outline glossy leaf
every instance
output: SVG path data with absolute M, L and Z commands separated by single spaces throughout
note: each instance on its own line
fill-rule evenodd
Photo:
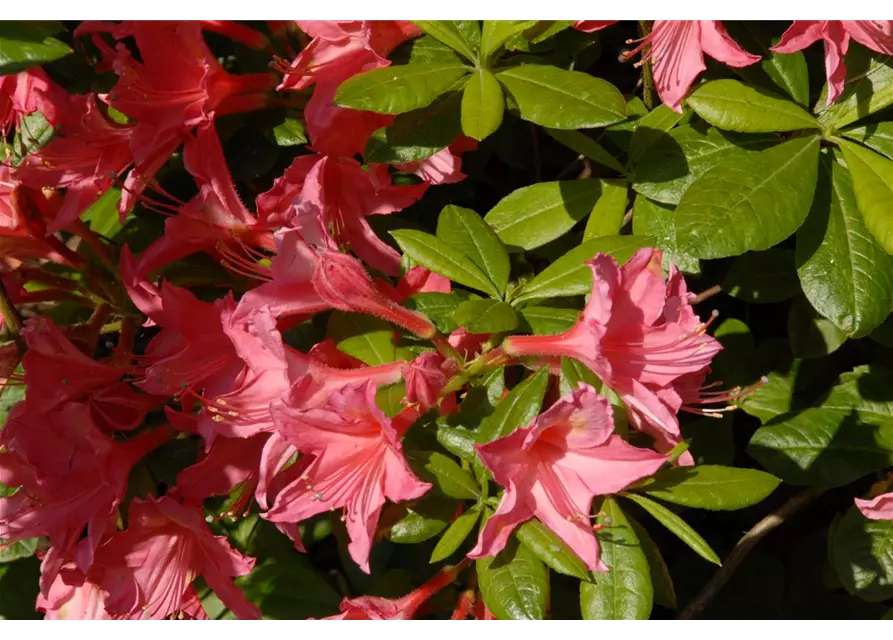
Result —
M 442 210 L 437 222 L 437 237 L 445 243 L 461 251 L 483 270 L 500 294 L 504 293 L 510 275 L 510 263 L 509 256 L 502 242 L 491 226 L 472 210 L 449 205 Z
M 635 128 L 629 143 L 628 152 L 629 163 L 635 164 L 642 157 L 650 154 L 652 145 L 679 123 L 684 115 L 662 104 L 635 121 Z
M 499 620 L 540 620 L 545 618 L 549 592 L 549 584 L 546 566 L 526 547 L 510 540 L 505 549 L 494 557 L 481 558 L 476 561 L 476 568 L 482 597 L 488 608 Z
M 423 292 L 415 295 L 405 301 L 405 306 L 420 312 L 430 319 L 442 333 L 450 333 L 459 327 L 453 316 L 453 312 L 465 299 L 455 293 Z
M 544 307 L 526 307 L 521 310 L 521 315 L 530 327 L 533 333 L 543 335 L 562 333 L 570 328 L 576 321 L 579 315 L 578 311 L 571 309 Z
M 512 37 L 534 26 L 537 21 L 527 20 L 484 20 L 481 41 L 481 55 L 484 59 L 488 59 L 501 48 L 504 43 Z
M 472 61 L 476 59 L 476 52 L 480 45 L 481 33 L 475 21 L 453 21 L 445 20 L 425 21 L 414 21 L 422 30 Z
M 862 515 L 854 505 L 845 515 L 833 524 L 828 535 L 829 558 L 841 582 L 848 592 L 870 602 L 879 602 L 893 597 L 893 521 L 883 520 L 871 520 Z
M 640 495 L 630 493 L 623 496 L 637 504 L 686 544 L 699 555 L 706 560 L 717 565 L 721 564 L 720 559 L 705 540 L 680 517 L 662 505 Z
M 804 297 L 796 297 L 792 303 L 789 310 L 787 328 L 792 352 L 794 356 L 805 359 L 818 358 L 831 354 L 843 345 L 847 338 L 846 333 L 839 328 L 832 322 L 818 314 Z
M 574 129 L 600 127 L 622 121 L 626 118 L 626 103 L 621 93 L 610 83 L 585 73 L 564 70 L 548 65 L 526 64 L 499 72 L 495 75 L 516 105 L 521 118 L 542 126 L 558 129 Z
M 339 106 L 378 113 L 399 114 L 426 107 L 441 95 L 452 89 L 457 88 L 469 71 L 467 67 L 450 64 L 435 64 L 431 63 L 396 66 L 374 69 L 354 76 L 339 86 L 333 102 Z
M 332 312 L 328 326 L 328 336 L 335 341 L 338 349 L 349 355 L 357 358 L 369 365 L 376 365 L 394 361 L 396 357 L 396 352 L 393 340 L 394 331 L 392 326 L 387 322 L 376 317 L 336 310 Z
M 0 22 L 0 76 L 16 74 L 30 67 L 51 62 L 72 53 L 72 49 L 63 42 L 51 36 L 59 31 L 60 23 L 33 21 L 20 21 L 8 20 Z
M 807 220 L 798 232 L 796 249 L 797 269 L 804 294 L 815 309 L 847 334 L 854 337 L 861 337 L 873 331 L 893 310 L 893 258 L 885 252 L 866 228 L 856 202 L 852 178 L 848 170 L 828 154 L 822 158 L 822 168 L 815 199 Z
M 646 236 L 607 236 L 587 241 L 573 249 L 551 264 L 525 285 L 514 298 L 515 302 L 539 300 L 555 297 L 582 295 L 588 293 L 592 287 L 592 270 L 583 263 L 591 259 L 600 252 L 604 252 L 614 257 L 621 264 L 631 257 L 636 250 L 651 245 L 652 239 Z
M 707 82 L 698 86 L 687 98 L 686 103 L 702 118 L 709 123 L 723 130 L 751 133 L 781 132 L 820 128 L 818 121 L 803 108 L 790 101 L 733 79 L 721 79 Z
M 458 324 L 467 328 L 470 333 L 498 333 L 512 331 L 519 325 L 519 319 L 517 313 L 509 304 L 495 300 L 469 300 L 458 306 L 452 315 Z
M 584 581 L 589 580 L 589 573 L 585 564 L 567 544 L 539 520 L 534 518 L 520 525 L 515 531 L 516 538 L 548 567 L 558 572 Z
M 516 190 L 501 200 L 484 218 L 505 244 L 514 249 L 534 249 L 560 237 L 591 212 L 593 207 L 602 194 L 602 181 L 594 179 L 539 183 Z
M 675 214 L 675 208 L 652 201 L 641 195 L 636 195 L 633 207 L 633 231 L 636 236 L 649 237 L 653 238 L 652 245 L 665 251 L 664 262 L 674 264 L 682 271 L 686 273 L 697 273 L 701 270 L 699 260 L 679 251 L 676 243 Z
M 790 236 L 804 222 L 812 203 L 816 183 L 819 145 L 818 138 L 804 137 L 794 139 L 764 151 L 722 162 L 695 181 L 683 195 L 676 212 L 676 238 L 679 249 L 699 258 L 714 258 L 738 255 L 750 250 L 765 250 Z
M 600 549 L 600 559 L 609 568 L 609 572 L 593 572 L 593 584 L 582 583 L 580 589 L 582 615 L 584 620 L 645 620 L 649 618 L 653 604 L 653 589 L 649 564 L 635 531 L 615 500 L 606 496 L 603 506 L 605 528 L 597 532 Z
M 730 295 L 750 303 L 769 303 L 778 302 L 791 298 L 800 293 L 800 286 L 795 265 L 794 251 L 775 247 L 761 252 L 749 252 L 735 259 L 731 268 L 722 282 L 722 288 Z
M 461 107 L 461 120 L 463 133 L 477 140 L 483 140 L 497 130 L 502 122 L 505 105 L 502 89 L 495 76 L 488 69 L 478 69 L 470 77 L 464 89 Z
M 651 538 L 643 526 L 636 521 L 630 514 L 624 514 L 639 542 L 641 548 L 648 562 L 654 603 L 674 610 L 677 605 L 677 601 L 674 584 L 665 561 L 658 546 Z
M 872 52 L 862 47 L 851 47 L 845 59 L 847 70 L 847 80 L 843 92 L 832 105 L 826 105 L 826 87 L 819 99 L 815 109 L 820 123 L 826 127 L 839 129 L 879 111 L 893 104 L 893 64 L 888 56 Z
M 843 136 L 855 140 L 889 158 L 893 160 L 893 122 L 881 122 L 862 126 L 850 128 L 841 132 Z
M 417 263 L 458 283 L 489 294 L 499 298 L 499 292 L 481 269 L 476 265 L 458 249 L 447 244 L 436 237 L 419 231 L 406 229 L 390 233 L 401 249 Z
M 0 538 L 0 564 L 12 562 L 16 560 L 33 556 L 37 550 L 40 540 L 37 538 L 31 538 L 15 542 L 7 541 Z
M 856 202 L 866 227 L 887 253 L 893 253 L 893 218 L 890 214 L 889 204 L 893 195 L 893 161 L 852 142 L 840 141 L 839 145 L 842 151 L 851 175 Z
M 737 510 L 759 503 L 771 494 L 780 482 L 779 478 L 759 470 L 710 465 L 698 465 L 693 467 L 675 467 L 662 470 L 646 481 L 638 484 L 633 490 L 670 503 L 696 508 L 714 510 Z
M 473 477 L 454 460 L 448 456 L 435 451 L 428 451 L 424 452 L 415 452 L 407 454 L 407 458 L 421 466 L 417 469 L 419 474 L 424 480 L 432 482 L 444 496 L 457 499 L 476 499 L 480 494 L 480 487 Z
M 473 507 L 463 513 L 451 523 L 443 534 L 432 552 L 430 559 L 430 563 L 435 563 L 440 562 L 455 553 L 472 532 L 480 517 L 482 511 L 477 507 Z
M 279 147 L 287 147 L 305 144 L 309 141 L 307 137 L 305 128 L 303 122 L 297 118 L 287 117 L 279 124 L 274 127 L 272 131 L 274 139 Z
M 618 235 L 621 229 L 624 217 L 627 211 L 628 201 L 628 184 L 621 180 L 602 180 L 602 192 L 591 211 L 584 231 L 583 240 L 587 241 L 598 237 Z
M 427 496 L 411 507 L 407 507 L 407 514 L 391 526 L 388 537 L 392 542 L 400 544 L 416 544 L 430 540 L 446 529 L 455 510 L 455 504 L 440 498 Z
M 570 149 L 595 162 L 626 176 L 628 175 L 626 168 L 608 151 L 592 138 L 579 131 L 548 128 L 543 129 L 551 137 Z
M 364 153 L 365 159 L 370 162 L 399 164 L 419 161 L 430 157 L 448 147 L 461 132 L 460 114 L 461 94 L 458 90 L 446 93 L 428 106 L 397 115 L 392 124 L 375 131 L 369 138 Z
M 489 416 L 482 422 L 477 438 L 479 443 L 487 443 L 510 434 L 519 427 L 526 427 L 539 414 L 548 383 L 549 376 L 547 367 L 542 367 L 535 373 L 513 388 L 506 397 L 501 400 L 493 414 Z

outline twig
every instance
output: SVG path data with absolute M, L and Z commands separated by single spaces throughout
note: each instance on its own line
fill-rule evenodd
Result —
M 730 578 L 751 550 L 768 534 L 827 490 L 822 487 L 813 487 L 796 495 L 778 509 L 760 521 L 741 538 L 719 570 L 701 591 L 676 618 L 678 619 L 693 619 L 707 607 Z
M 654 86 L 651 63 L 650 59 L 645 57 L 645 52 L 643 51 L 642 59 L 643 63 L 643 102 L 648 110 L 651 110 L 653 105 L 653 90 Z M 640 31 L 642 38 L 647 38 L 650 34 L 651 29 L 646 21 L 638 21 Z
M 9 333 L 17 340 L 22 327 L 22 318 L 11 302 L 2 281 L 0 281 L 0 314 Z

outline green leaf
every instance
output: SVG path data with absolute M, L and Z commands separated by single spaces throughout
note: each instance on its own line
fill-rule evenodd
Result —
M 463 59 L 451 48 L 429 35 L 424 35 L 409 41 L 397 49 L 392 58 L 395 63 L 404 64 L 449 63 L 457 65 L 465 64 Z M 408 55 L 401 55 L 401 49 L 408 49 Z
M 841 132 L 843 136 L 855 140 L 889 158 L 893 160 L 893 122 L 881 122 L 848 129 Z
M 816 183 L 819 146 L 818 137 L 796 138 L 772 148 L 742 157 L 734 157 L 719 164 L 695 181 L 683 195 L 676 212 L 676 238 L 679 249 L 699 258 L 714 258 L 738 255 L 750 250 L 768 249 L 793 234 L 805 219 L 811 206 Z
M 856 507 L 852 506 L 843 517 L 833 523 L 828 536 L 829 559 L 845 589 L 851 594 L 859 597 L 868 602 L 879 602 L 893 597 L 893 520 L 871 520 L 862 515 Z
M 478 434 L 478 443 L 487 443 L 510 434 L 517 428 L 527 426 L 539 413 L 548 383 L 549 375 L 547 367 L 542 367 L 511 390 L 507 396 L 498 404 L 495 411 L 482 422 Z
M 893 161 L 851 142 L 840 140 L 838 144 L 841 148 L 852 178 L 855 199 L 865 224 L 868 229 L 887 253 L 893 253 L 893 218 L 890 214 L 890 203 L 893 198 Z
M 604 236 L 618 235 L 622 226 L 623 220 L 627 210 L 628 200 L 628 183 L 623 180 L 602 180 L 602 192 L 591 211 L 584 231 L 583 240 L 585 241 Z
M 513 36 L 526 30 L 534 26 L 537 21 L 511 20 L 485 20 L 483 24 L 481 43 L 481 52 L 482 58 L 486 60 L 499 50 L 505 42 Z
M 821 128 L 818 122 L 812 115 L 794 103 L 763 90 L 745 84 L 735 79 L 721 79 L 707 82 L 698 86 L 688 97 L 686 103 L 702 118 L 709 123 L 723 130 L 751 133 L 781 132 Z
M 570 149 L 601 165 L 614 170 L 623 175 L 628 176 L 626 168 L 609 152 L 597 142 L 582 132 L 570 130 L 555 129 L 547 127 L 543 129 L 549 136 Z
M 450 333 L 459 327 L 453 317 L 453 311 L 465 300 L 455 293 L 423 292 L 415 295 L 405 301 L 406 306 L 422 313 L 431 320 L 441 333 Z
M 609 568 L 609 572 L 593 572 L 594 584 L 581 583 L 580 593 L 582 616 L 584 620 L 647 620 L 650 616 L 653 604 L 653 589 L 649 564 L 635 531 L 615 500 L 606 496 L 602 509 L 606 527 L 597 533 L 600 550 L 600 559 Z
M 633 205 L 633 232 L 636 236 L 651 237 L 653 246 L 663 249 L 665 253 L 662 262 L 675 264 L 679 269 L 686 273 L 700 273 L 700 265 L 699 260 L 679 251 L 676 244 L 676 232 L 674 224 L 675 216 L 675 208 L 662 204 L 654 202 L 641 195 L 637 195 Z
M 453 91 L 441 96 L 428 106 L 397 115 L 391 125 L 377 130 L 370 136 L 363 154 L 367 162 L 399 164 L 414 162 L 429 158 L 450 145 L 461 132 L 460 114 L 461 92 Z
M 399 544 L 416 544 L 430 540 L 446 529 L 455 513 L 455 503 L 446 501 L 436 496 L 432 498 L 427 496 L 407 509 L 407 514 L 391 526 L 388 537 L 392 542 Z
M 400 413 L 405 407 L 402 402 L 406 395 L 405 383 L 399 382 L 397 383 L 379 387 L 376 392 L 376 405 L 389 417 L 393 417 Z
M 460 284 L 482 291 L 495 298 L 500 297 L 500 293 L 482 270 L 460 251 L 432 235 L 414 230 L 405 229 L 391 232 L 392 237 L 396 240 L 401 249 L 415 262 Z
M 636 503 L 657 520 L 699 555 L 706 560 L 717 565 L 721 565 L 720 559 L 705 540 L 676 514 L 660 504 L 640 495 L 630 493 L 623 496 Z
M 66 44 L 51 36 L 60 30 L 56 27 L 57 23 L 42 23 L 38 21 L 10 21 L 0 21 L 0 76 L 16 74 L 33 66 L 46 64 L 72 53 L 72 49 Z
M 800 293 L 800 286 L 796 271 L 794 254 L 792 250 L 775 247 L 764 251 L 747 253 L 735 259 L 731 268 L 722 282 L 722 289 L 732 296 L 751 303 L 769 303 L 778 302 L 791 298 Z
M 340 85 L 334 98 L 334 103 L 339 106 L 378 113 L 401 114 L 428 106 L 441 95 L 458 86 L 468 73 L 468 67 L 449 64 L 415 64 L 374 69 L 354 76 Z
M 848 335 L 858 338 L 867 335 L 880 325 L 893 309 L 893 257 L 889 256 L 868 231 L 856 204 L 852 178 L 848 170 L 827 153 L 822 159 L 822 169 L 813 206 L 808 218 L 797 234 L 796 257 L 798 274 L 804 294 L 815 309 Z
M 578 222 L 589 214 L 602 193 L 602 181 L 597 179 L 587 179 L 538 183 L 516 190 L 504 198 L 483 218 L 494 229 L 501 240 L 512 249 L 535 249 L 565 234 Z
M 327 335 L 335 341 L 338 349 L 349 355 L 357 358 L 369 365 L 375 365 L 393 362 L 396 357 L 396 351 L 393 339 L 394 331 L 392 326 L 387 322 L 376 317 L 360 314 L 335 310 L 331 313 L 328 324 Z
M 549 582 L 546 567 L 527 547 L 510 540 L 505 549 L 494 557 L 479 558 L 476 562 L 476 567 L 481 593 L 487 607 L 499 620 L 541 620 L 545 618 L 549 592 Z
M 836 351 L 847 340 L 847 335 L 831 321 L 819 315 L 804 297 L 796 297 L 790 306 L 788 318 L 788 332 L 792 353 L 799 358 L 820 358 Z
M 521 314 L 532 330 L 532 333 L 543 335 L 562 333 L 570 328 L 576 321 L 579 315 L 578 311 L 571 309 L 544 307 L 527 307 L 521 310 Z
M 576 359 L 567 357 L 561 357 L 561 366 L 560 393 L 563 396 L 571 393 L 578 388 L 581 382 L 588 384 L 598 391 L 602 389 L 602 384 L 598 377 L 586 366 Z
M 640 524 L 629 514 L 624 514 L 639 542 L 641 548 L 648 562 L 653 593 L 654 603 L 672 609 L 676 609 L 677 603 L 674 585 L 667 566 L 657 545 L 650 537 L 644 527 Z
M 752 85 L 764 86 L 772 91 L 779 87 L 801 106 L 808 107 L 809 91 L 809 76 L 805 56 L 800 52 L 789 54 L 782 54 L 772 51 L 770 47 L 778 44 L 780 37 L 770 37 L 767 33 L 772 27 L 762 28 L 763 24 L 747 21 L 742 21 L 728 24 L 730 36 L 743 48 L 762 57 L 759 65 L 751 65 L 733 70 Z
M 650 245 L 652 239 L 645 236 L 607 236 L 585 242 L 559 258 L 525 285 L 514 298 L 515 302 L 538 300 L 556 297 L 581 295 L 589 293 L 592 287 L 592 276 L 591 269 L 583 263 L 591 259 L 599 252 L 604 252 L 614 257 L 621 264 L 630 258 L 636 250 Z
M 484 139 L 496 131 L 502 123 L 505 101 L 501 86 L 492 72 L 486 69 L 477 69 L 470 77 L 464 89 L 461 107 L 461 122 L 463 132 L 470 137 L 479 141 Z
M 23 117 L 12 142 L 12 162 L 16 167 L 28 155 L 36 152 L 48 145 L 55 138 L 56 131 L 41 112 L 35 111 Z
M 635 127 L 628 148 L 629 164 L 635 164 L 649 150 L 655 142 L 663 138 L 665 133 L 671 130 L 684 117 L 684 113 L 680 113 L 662 104 L 635 121 Z
M 33 556 L 37 549 L 40 539 L 36 538 L 30 538 L 15 542 L 10 542 L 0 538 L 0 564 L 12 562 L 16 560 Z
M 475 506 L 463 513 L 451 523 L 438 542 L 431 554 L 430 563 L 435 563 L 444 560 L 457 551 L 474 529 L 480 517 L 481 512 L 479 507 Z
M 446 450 L 460 458 L 469 462 L 473 462 L 476 458 L 476 453 L 474 446 L 476 440 L 476 436 L 475 432 L 462 427 L 450 426 L 448 424 L 438 421 L 436 439 Z
M 754 433 L 746 450 L 768 470 L 789 483 L 800 485 L 842 486 L 867 474 L 893 464 L 893 400 L 874 400 L 890 397 L 886 391 L 889 372 L 876 368 L 850 376 L 833 388 L 824 401 L 804 410 L 780 416 L 768 422 Z
M 826 128 L 839 129 L 893 104 L 893 64 L 889 56 L 873 53 L 864 47 L 850 47 L 845 60 L 848 78 L 843 92 L 830 106 L 826 105 L 827 85 L 820 96 L 815 109 L 820 123 Z
M 583 580 L 589 581 L 589 573 L 585 564 L 569 546 L 550 529 L 536 518 L 523 522 L 515 531 L 516 538 L 548 567 L 560 573 Z
M 235 579 L 235 583 L 245 594 L 248 599 L 260 607 L 265 619 L 281 620 L 304 619 L 311 617 L 320 618 L 337 613 L 340 600 L 339 595 L 313 567 L 306 557 L 293 551 L 291 553 L 268 558 L 256 566 L 249 575 Z
M 89 224 L 90 230 L 99 235 L 110 239 L 116 236 L 123 228 L 117 208 L 120 197 L 120 189 L 111 187 L 103 194 L 85 211 L 81 215 L 81 219 Z
M 506 249 L 494 230 L 474 211 L 453 205 L 449 205 L 442 210 L 438 220 L 436 236 L 443 242 L 461 251 L 485 273 L 501 295 L 504 293 L 510 274 L 510 260 Z
M 777 417 L 791 411 L 794 405 L 794 383 L 799 373 L 802 360 L 794 359 L 787 339 L 777 338 L 762 342 L 753 354 L 754 370 L 753 376 L 746 379 L 730 379 L 730 383 L 745 385 L 756 381 L 758 373 L 767 372 L 767 381 L 754 391 L 732 402 L 749 415 L 756 417 L 764 424 Z M 735 365 L 731 364 L 726 368 L 726 372 Z M 739 365 L 747 363 L 745 358 Z
M 775 140 L 775 136 L 742 136 L 724 133 L 714 128 L 695 127 L 686 125 L 676 128 L 658 138 L 649 148 L 648 153 L 636 162 L 633 187 L 635 191 L 661 203 L 677 205 L 691 184 L 721 162 L 727 162 L 728 158 L 741 157 L 755 150 L 764 148 Z
M 296 146 L 305 144 L 309 141 L 306 135 L 305 127 L 303 122 L 296 118 L 286 117 L 284 121 L 273 128 L 273 135 L 277 145 L 281 147 Z
M 633 488 L 633 490 L 675 504 L 702 509 L 717 510 L 736 510 L 745 508 L 761 502 L 773 492 L 781 481 L 774 476 L 759 470 L 710 465 L 699 465 L 692 467 L 674 467 L 662 470 L 644 482 Z
M 35 601 L 39 594 L 40 563 L 34 557 L 0 565 L 0 620 L 23 620 L 36 619 L 40 617 L 35 608 Z
M 527 64 L 499 72 L 496 77 L 515 103 L 521 118 L 542 126 L 558 129 L 573 129 L 601 127 L 622 121 L 626 118 L 626 103 L 621 93 L 610 83 L 581 72 L 563 70 L 549 65 Z
M 519 319 L 514 309 L 508 304 L 495 300 L 484 300 L 469 300 L 461 304 L 454 312 L 454 318 L 459 325 L 467 328 L 470 333 L 498 333 L 511 331 L 518 327 Z
M 429 21 L 414 21 L 416 25 L 420 27 L 425 32 L 464 56 L 471 61 L 477 60 L 476 52 L 479 48 L 481 43 L 481 34 L 476 21 L 453 21 L 445 20 Z
M 480 494 L 480 487 L 472 476 L 450 457 L 438 452 L 425 451 L 408 453 L 406 458 L 420 465 L 417 470 L 419 474 L 424 480 L 432 482 L 444 496 L 457 499 L 477 499 Z

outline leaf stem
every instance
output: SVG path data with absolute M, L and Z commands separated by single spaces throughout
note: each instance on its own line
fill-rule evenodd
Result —
M 824 493 L 827 489 L 823 487 L 811 487 L 793 497 L 778 509 L 761 520 L 741 538 L 720 568 L 701 591 L 676 618 L 678 619 L 693 619 L 704 610 L 717 595 L 752 549 L 768 534 Z
M 654 84 L 651 64 L 651 60 L 645 58 L 643 53 L 643 58 L 644 64 L 642 65 L 643 73 L 643 102 L 649 111 L 653 108 L 653 96 Z M 641 38 L 645 38 L 649 36 L 651 29 L 647 21 L 638 21 Z

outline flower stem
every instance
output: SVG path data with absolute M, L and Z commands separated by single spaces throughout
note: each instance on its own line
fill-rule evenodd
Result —
M 9 299 L 5 287 L 0 280 L 0 314 L 8 331 L 18 343 L 20 333 L 22 326 L 22 318 Z
M 701 591 L 676 618 L 678 619 L 693 619 L 709 605 L 752 549 L 767 535 L 826 491 L 824 487 L 812 487 L 796 495 L 778 509 L 760 521 L 741 538 L 720 568 Z
M 653 106 L 653 94 L 654 86 L 651 61 L 643 56 L 644 63 L 642 67 L 643 71 L 643 101 L 647 109 L 651 110 Z M 651 29 L 647 21 L 638 21 L 641 38 L 646 38 L 650 33 Z

